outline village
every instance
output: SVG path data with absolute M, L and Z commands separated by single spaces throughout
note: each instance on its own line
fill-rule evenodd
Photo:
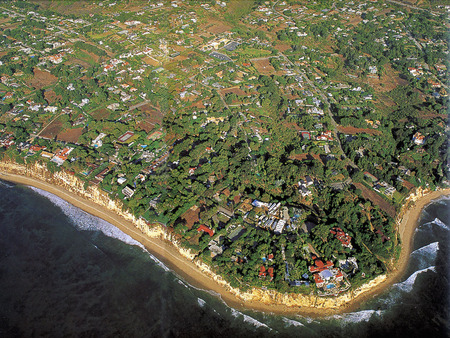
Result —
M 64 170 L 107 192 L 112 198 L 121 200 L 132 213 L 149 223 L 164 226 L 193 253 L 230 277 L 237 286 L 256 284 L 263 287 L 280 287 L 307 293 L 313 284 L 321 295 L 335 295 L 351 288 L 351 279 L 377 275 L 386 269 L 385 261 L 394 254 L 392 220 L 403 198 L 413 187 L 446 184 L 449 168 L 442 151 L 448 130 L 446 113 L 448 48 L 440 34 L 446 28 L 432 17 L 448 14 L 449 8 L 441 7 L 438 13 L 415 13 L 378 1 L 335 2 L 329 8 L 269 1 L 248 10 L 238 18 L 235 27 L 215 18 L 237 11 L 228 0 L 194 6 L 184 1 L 163 1 L 132 9 L 111 0 L 86 4 L 77 17 L 30 5 L 0 5 L 1 38 L 0 57 L 1 137 L 2 154 L 24 163 L 43 161 L 51 171 Z M 423 16 L 437 25 L 432 33 L 413 30 L 411 23 Z M 338 196 L 353 209 L 348 215 L 339 214 L 331 201 Z M 354 33 L 377 35 L 364 45 Z M 362 254 L 369 247 L 384 259 L 368 258 Z M 358 216 L 365 227 L 354 224 Z

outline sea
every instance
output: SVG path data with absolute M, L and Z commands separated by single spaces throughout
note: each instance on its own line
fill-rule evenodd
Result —
M 408 268 L 401 280 L 385 292 L 365 303 L 355 312 L 318 319 L 297 315 L 285 316 L 259 312 L 236 310 L 226 305 L 218 295 L 192 286 L 150 253 L 139 243 L 109 223 L 79 209 L 50 193 L 34 188 L 0 181 L 0 337 L 254 337 L 449 337 L 449 262 L 450 198 L 442 198 L 429 205 L 423 210 L 415 236 L 414 247 Z

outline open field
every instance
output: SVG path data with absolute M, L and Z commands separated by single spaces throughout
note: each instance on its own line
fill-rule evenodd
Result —
M 81 128 L 70 129 L 63 132 L 57 135 L 57 139 L 65 142 L 72 143 L 77 143 L 77 142 L 83 131 L 83 127 L 79 127 Z
M 142 112 L 142 118 L 143 118 L 137 125 L 137 127 L 146 132 L 150 131 L 154 128 L 156 124 L 162 125 L 163 116 L 164 116 L 161 112 L 161 111 L 152 106 L 148 104 L 142 106 L 138 109 Z
M 338 129 L 339 132 L 352 135 L 360 133 L 364 133 L 372 135 L 380 135 L 382 134 L 381 131 L 369 128 L 358 128 L 350 126 L 344 126 L 338 125 L 337 129 Z
M 396 213 L 395 211 L 395 207 L 388 202 L 375 192 L 372 190 L 368 188 L 363 184 L 359 183 L 353 183 L 356 188 L 361 190 L 363 198 L 370 200 L 370 201 L 376 205 L 377 205 L 391 217 L 395 217 Z
M 45 138 L 52 139 L 56 137 L 60 132 L 62 129 L 62 122 L 57 119 L 54 121 L 43 130 L 40 134 L 40 136 Z
M 248 94 L 244 91 L 238 87 L 237 86 L 235 87 L 226 88 L 219 91 L 224 95 L 231 93 L 235 94 L 239 96 L 248 96 L 251 94 Z
M 97 121 L 104 120 L 109 117 L 110 113 L 106 108 L 100 108 L 102 109 L 94 110 L 96 111 L 90 113 L 91 117 Z
M 34 75 L 32 79 L 30 80 L 28 84 L 36 89 L 41 89 L 48 86 L 55 84 L 58 80 L 58 78 L 50 73 L 46 71 L 43 71 L 37 68 L 34 68 L 33 73 L 34 71 Z
M 377 92 L 388 92 L 394 89 L 398 86 L 404 86 L 408 84 L 408 81 L 399 77 L 399 72 L 393 69 L 390 64 L 385 64 L 384 68 L 384 72 L 380 78 L 374 78 L 368 77 L 363 80 L 370 85 Z
M 205 25 L 205 30 L 213 34 L 219 34 L 229 30 L 233 27 L 229 25 L 228 25 L 221 21 L 217 21 L 213 19 L 208 19 L 206 24 Z
M 273 74 L 275 71 L 274 67 L 270 64 L 270 60 L 267 58 L 262 58 L 260 59 L 256 59 L 252 60 L 253 65 L 259 73 L 266 75 L 269 74 Z
M 289 159 L 293 159 L 301 161 L 306 160 L 312 160 L 314 159 L 324 164 L 319 154 L 315 154 L 303 153 L 303 154 L 290 155 Z
M 56 95 L 56 93 L 52 90 L 46 90 L 44 93 L 44 97 L 49 104 L 52 104 L 62 99 L 62 96 L 60 95 Z
M 142 60 L 146 63 L 152 66 L 156 66 L 160 65 L 160 62 L 152 57 L 143 57 Z

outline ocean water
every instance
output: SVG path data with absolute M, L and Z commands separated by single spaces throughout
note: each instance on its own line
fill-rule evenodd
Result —
M 449 337 L 449 261 L 450 199 L 444 198 L 430 205 L 423 211 L 415 238 L 414 248 L 408 269 L 402 279 L 383 294 L 366 303 L 354 312 L 322 319 L 315 319 L 299 316 L 282 316 L 249 311 L 238 311 L 227 306 L 218 296 L 193 287 L 184 281 L 137 242 L 107 222 L 88 214 L 53 195 L 38 189 L 0 182 L 0 337 L 60 336 L 129 337 L 329 337 L 425 337 Z

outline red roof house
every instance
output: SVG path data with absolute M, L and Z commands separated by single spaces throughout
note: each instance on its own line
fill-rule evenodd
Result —
M 210 236 L 211 238 L 214 234 L 214 230 L 211 229 L 204 225 L 200 225 L 198 229 L 198 232 L 202 231 L 208 233 Z

